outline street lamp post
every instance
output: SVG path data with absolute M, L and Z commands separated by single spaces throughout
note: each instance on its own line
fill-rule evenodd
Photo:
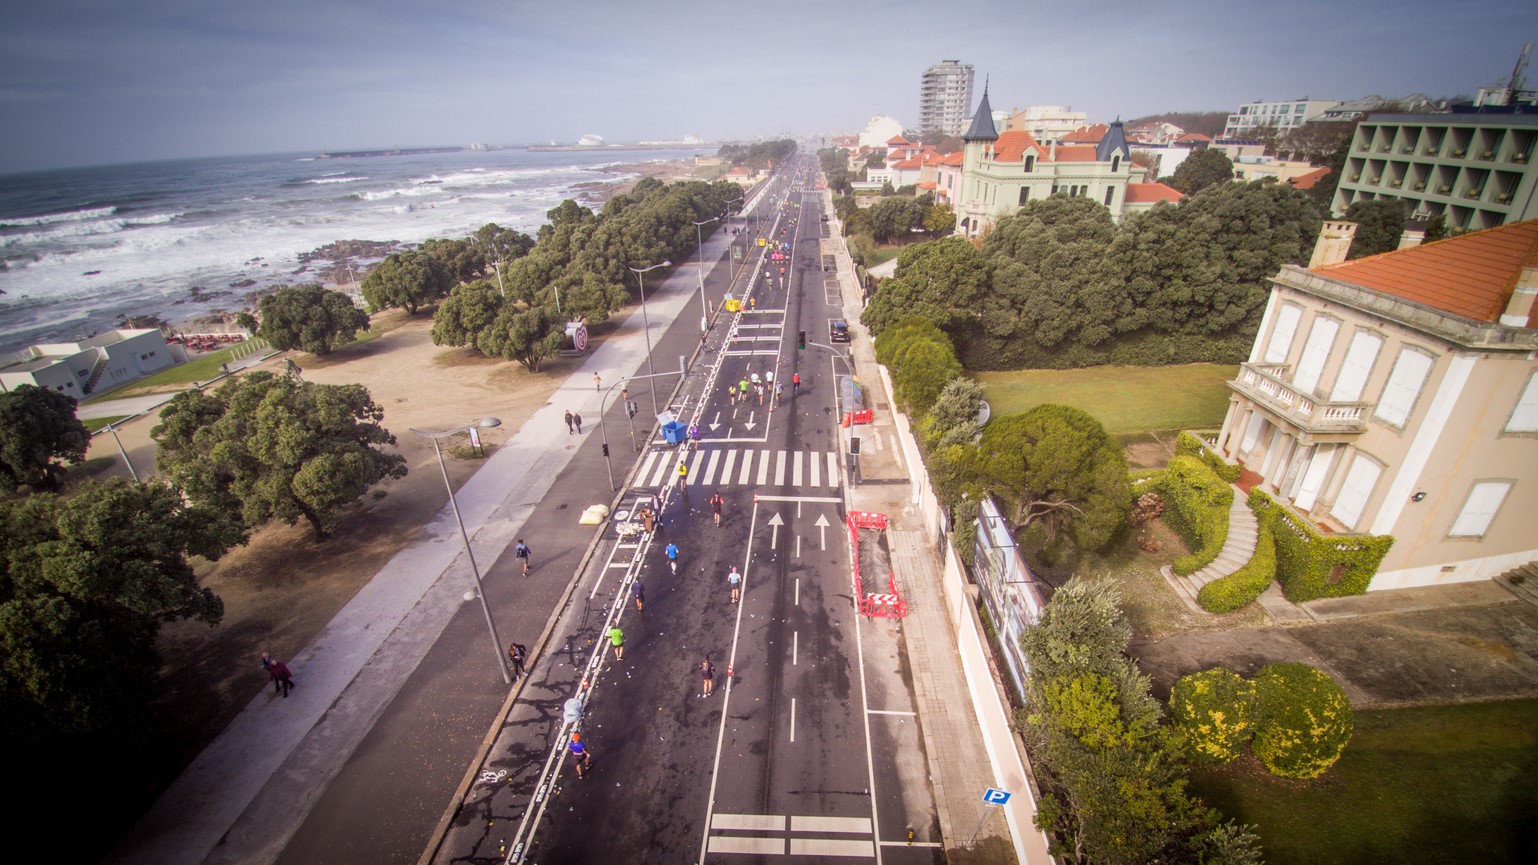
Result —
M 506 296 L 505 289 L 501 272 L 501 267 L 502 263 L 500 253 L 493 242 L 487 241 L 488 252 L 496 253 L 496 259 L 493 265 L 497 275 L 499 291 L 504 299 Z M 475 246 L 475 234 L 470 235 L 470 243 Z
M 472 424 L 443 431 L 426 431 L 413 428 L 409 431 L 420 437 L 430 439 L 433 443 L 452 508 L 470 566 L 493 646 L 494 653 L 505 684 L 511 684 L 512 680 L 501 642 L 486 598 L 481 574 L 473 554 L 471 543 L 464 525 L 447 471 L 439 440 L 476 428 L 490 428 L 500 426 L 501 420 L 488 416 Z
M 628 268 L 637 274 L 643 315 L 643 326 L 645 332 L 649 375 L 655 376 L 655 370 L 653 366 L 649 330 L 649 318 L 647 314 L 644 287 L 644 274 L 658 268 L 670 266 L 672 262 L 666 261 L 644 268 L 630 267 Z M 660 414 L 660 409 L 657 398 L 654 379 L 650 379 L 649 383 L 652 395 L 654 407 L 654 414 Z
M 692 221 L 697 231 L 697 245 L 699 258 L 698 283 L 701 302 L 701 321 L 700 326 L 703 333 L 707 331 L 709 326 L 708 317 L 708 309 L 703 281 L 703 255 L 702 226 L 715 221 L 721 217 L 697 221 Z

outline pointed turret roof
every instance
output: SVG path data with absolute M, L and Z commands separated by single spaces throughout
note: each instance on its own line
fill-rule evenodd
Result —
M 1124 158 L 1130 158 L 1130 147 L 1127 140 L 1123 123 L 1118 119 L 1110 124 L 1105 134 L 1098 142 L 1096 152 L 1097 162 L 1110 162 L 1113 153 L 1120 151 Z
M 970 128 L 962 137 L 964 141 L 983 140 L 995 140 L 999 137 L 993 122 L 991 109 L 986 86 Z

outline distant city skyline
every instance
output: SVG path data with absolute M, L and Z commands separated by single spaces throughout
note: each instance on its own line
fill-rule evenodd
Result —
M 791 0 L 771 8 L 748 5 L 590 0 L 576 5 L 478 0 L 276 0 L 257 4 L 191 4 L 181 0 L 139 0 L 131 4 L 60 0 L 47 4 L 12 4 L 0 36 L 0 174 L 51 168 L 204 156 L 445 145 L 538 143 L 597 134 L 612 142 L 700 137 L 710 140 L 857 132 L 873 114 L 892 115 L 911 128 L 918 125 L 918 80 L 928 66 L 949 57 L 975 67 L 974 100 L 987 80 L 995 108 L 1069 104 L 1098 122 L 1168 111 L 1226 111 L 1255 100 L 1468 94 L 1507 77 L 1524 42 L 1538 40 L 1538 4 L 1476 0 L 1451 5 L 1423 0 L 1366 0 L 1350 4 L 1306 0 L 1263 11 L 1209 0 L 1159 6 L 1120 0 L 1076 8 L 1033 0 L 941 7 L 904 0 L 863 0 L 834 4 Z

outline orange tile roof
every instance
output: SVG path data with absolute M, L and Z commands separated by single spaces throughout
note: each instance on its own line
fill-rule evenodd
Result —
M 888 167 L 899 170 L 910 170 L 922 168 L 922 160 L 918 157 L 903 160 Z
M 917 188 L 924 189 L 934 189 L 938 187 L 935 181 L 926 181 L 917 184 Z
M 1478 231 L 1434 242 L 1315 269 L 1322 275 L 1471 319 L 1488 322 L 1498 321 L 1524 268 L 1538 266 L 1538 218 L 1506 226 Z M 1538 326 L 1538 310 L 1529 318 L 1528 327 Z
M 1176 141 L 1205 141 L 1210 142 L 1214 140 L 1212 138 L 1198 133 L 1185 133 L 1176 138 Z
M 1296 189 L 1305 190 L 1311 188 L 1319 181 L 1329 174 L 1331 168 L 1323 167 L 1308 173 L 1294 177 L 1287 181 L 1289 185 Z
M 1060 145 L 1055 150 L 1055 154 L 1049 152 L 1045 158 L 1049 160 L 1061 163 L 1066 162 L 1080 163 L 1087 162 L 1098 162 L 1097 147 L 1092 144 Z
M 909 145 L 912 144 L 900 135 L 890 139 L 885 143 L 889 146 Z
M 1162 183 L 1127 183 L 1125 202 L 1130 204 L 1135 203 L 1148 203 L 1161 201 L 1178 202 L 1184 197 L 1182 193 Z
M 964 159 L 964 154 L 961 150 L 952 153 L 944 155 L 941 159 L 939 164 L 948 165 L 959 166 L 963 165 Z
M 1034 147 L 1042 154 L 1039 158 L 1046 159 L 1045 151 L 1029 132 L 1019 130 L 1002 132 L 992 145 L 995 161 L 1008 162 L 1016 162 L 1023 161 L 1023 157 L 1026 150 Z
M 1081 128 L 1067 134 L 1060 139 L 1060 143 L 1075 144 L 1098 144 L 1108 132 L 1108 126 L 1104 124 L 1097 124 Z

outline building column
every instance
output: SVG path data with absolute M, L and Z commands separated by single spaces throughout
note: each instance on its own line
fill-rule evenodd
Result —
M 1217 441 L 1217 449 L 1219 453 L 1226 457 L 1230 456 L 1228 445 L 1233 432 L 1232 424 L 1238 411 L 1239 402 L 1237 397 L 1231 397 L 1230 401 Z
M 1295 443 L 1292 456 L 1278 488 L 1278 493 L 1289 501 L 1296 495 L 1296 489 L 1301 482 L 1304 467 L 1308 464 L 1317 446 Z
M 1311 517 L 1316 513 L 1328 512 L 1337 498 L 1350 467 L 1358 450 L 1354 445 L 1345 444 L 1338 446 L 1336 459 L 1332 465 L 1313 506 L 1308 512 Z
M 1274 425 L 1259 472 L 1267 485 L 1274 488 L 1276 485 L 1272 478 L 1272 474 L 1281 456 L 1287 437 L 1280 426 Z

